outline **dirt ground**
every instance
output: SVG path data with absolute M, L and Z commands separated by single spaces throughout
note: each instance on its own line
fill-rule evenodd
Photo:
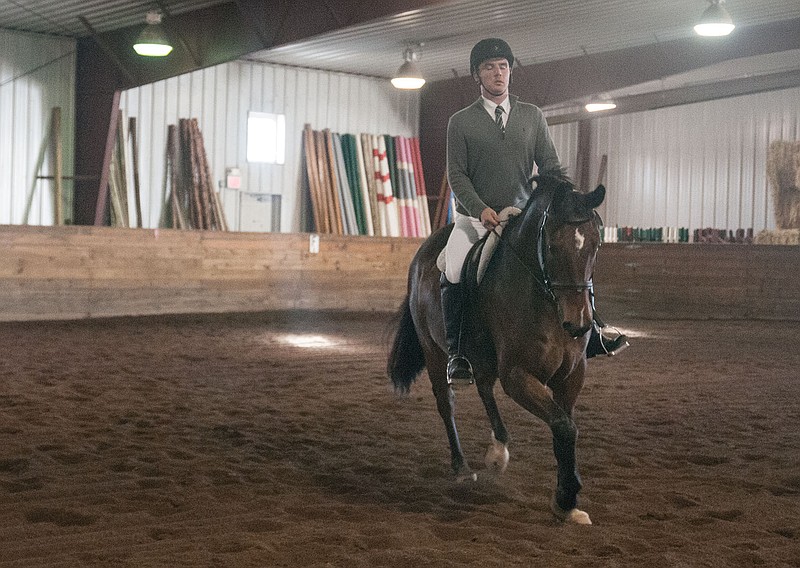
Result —
M 480 477 L 475 484 L 457 485 L 451 478 L 445 433 L 424 374 L 406 398 L 394 395 L 384 374 L 386 316 L 260 314 L 142 318 L 52 323 L 0 324 L 0 566 L 227 567 L 509 567 L 800 567 L 800 323 L 631 321 L 616 323 L 633 337 L 633 346 L 616 358 L 593 359 L 577 409 L 579 462 L 584 481 L 580 505 L 592 516 L 593 527 L 563 526 L 547 510 L 556 475 L 548 429 L 500 392 L 497 398 L 512 436 L 509 470 L 495 478 L 486 473 L 482 458 L 490 439 L 489 425 L 473 387 L 457 390 L 457 417 L 467 458 Z

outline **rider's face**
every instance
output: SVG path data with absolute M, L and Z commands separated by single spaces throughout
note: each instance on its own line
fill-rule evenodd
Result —
M 508 61 L 504 58 L 496 58 L 487 60 L 481 63 L 478 68 L 478 79 L 481 86 L 490 94 L 495 97 L 500 96 L 507 93 L 511 74 L 511 70 Z

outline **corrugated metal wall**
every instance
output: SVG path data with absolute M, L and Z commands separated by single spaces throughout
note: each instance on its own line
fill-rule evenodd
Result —
M 23 224 L 52 225 L 54 220 L 53 182 L 35 179 L 37 175 L 53 175 L 52 151 L 49 146 L 52 107 L 62 107 L 63 175 L 73 175 L 75 53 L 75 40 L 4 30 L 0 29 L 0 224 Z M 64 181 L 64 212 L 66 220 L 71 218 L 72 182 Z M 36 168 L 41 160 L 41 169 Z
M 224 179 L 226 167 L 239 167 L 242 174 L 242 190 L 222 190 L 221 195 L 231 230 L 239 230 L 240 192 L 281 195 L 281 228 L 282 232 L 297 231 L 301 228 L 302 134 L 304 124 L 309 123 L 315 131 L 327 128 L 340 133 L 365 133 L 416 136 L 419 122 L 419 98 L 417 93 L 397 91 L 386 80 L 360 76 L 252 62 L 232 62 L 127 91 L 121 97 L 121 106 L 127 117 L 136 116 L 140 142 L 140 173 L 144 227 L 157 227 L 164 197 L 163 192 L 167 126 L 182 118 L 197 118 L 202 132 L 214 182 Z M 246 163 L 247 115 L 249 111 L 286 114 L 287 145 L 285 165 L 251 164 Z
M 773 205 L 766 172 L 768 145 L 775 140 L 800 140 L 800 89 L 796 88 L 651 111 L 596 119 L 593 125 L 593 171 L 597 173 L 601 156 L 608 154 L 608 191 L 603 216 L 608 226 L 715 228 L 731 230 L 753 228 L 755 232 L 776 227 Z
M 235 62 L 149 85 L 125 93 L 121 101 L 128 115 L 139 118 L 140 164 L 146 227 L 157 227 L 163 198 L 165 137 L 167 125 L 183 117 L 198 117 L 203 132 L 215 181 L 223 178 L 226 167 L 239 166 L 243 175 L 243 192 L 281 195 L 281 231 L 300 229 L 301 131 L 307 121 L 313 128 L 355 133 L 365 132 L 412 136 L 418 129 L 418 94 L 396 91 L 385 80 L 344 74 L 250 62 Z M 731 229 L 752 227 L 756 232 L 775 225 L 766 171 L 767 147 L 772 140 L 800 140 L 800 89 L 786 90 L 594 120 L 592 175 L 596 175 L 601 155 L 609 154 L 608 196 L 602 212 L 607 225 L 712 227 Z M 71 175 L 73 166 L 75 46 L 73 40 L 0 30 L 0 224 L 23 224 L 28 209 L 28 223 L 50 225 L 53 221 L 52 182 L 35 180 L 40 155 L 48 140 L 52 106 L 63 107 L 64 174 Z M 248 165 L 245 160 L 246 118 L 249 110 L 286 114 L 287 120 L 287 161 L 285 165 Z M 551 128 L 562 160 L 573 177 L 577 146 L 577 125 L 569 124 Z M 222 193 L 232 228 L 236 229 L 239 216 L 239 192 L 227 190 Z M 72 183 L 64 183 L 66 217 L 70 219 Z M 52 174 L 49 150 L 44 153 L 40 175 Z
M 577 161 L 578 133 L 578 122 L 551 126 L 550 130 L 552 139 L 557 150 L 562 167 L 566 168 L 567 174 L 573 179 L 577 179 L 576 165 Z

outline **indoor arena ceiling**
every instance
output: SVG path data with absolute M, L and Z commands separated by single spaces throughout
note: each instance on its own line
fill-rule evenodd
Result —
M 652 48 L 674 40 L 715 43 L 736 41 L 736 33 L 749 27 L 800 19 L 800 0 L 728 0 L 724 3 L 738 27 L 729 38 L 696 38 L 691 28 L 708 4 L 708 0 L 424 0 L 410 3 L 420 7 L 404 11 L 383 10 L 391 15 L 351 25 L 352 15 L 342 13 L 343 2 L 321 0 L 333 25 L 324 33 L 291 41 L 278 40 L 276 46 L 244 55 L 244 59 L 388 78 L 401 65 L 404 48 L 419 44 L 419 66 L 429 82 L 468 74 L 468 51 L 477 40 L 489 36 L 506 37 L 523 67 L 583 56 L 588 62 L 604 53 L 630 48 Z M 141 23 L 147 10 L 159 8 L 173 17 L 211 6 L 231 4 L 246 12 L 246 5 L 260 4 L 251 0 L 160 0 L 153 2 L 133 2 L 121 0 L 0 0 L 0 27 L 74 37 L 89 36 L 83 17 L 98 34 Z M 788 76 L 790 84 L 800 72 L 800 50 L 779 48 L 755 57 L 719 63 L 714 66 L 674 76 L 667 76 L 627 89 L 626 94 L 655 89 L 666 89 L 766 74 Z M 262 11 L 279 20 L 303 3 L 284 0 L 260 2 Z M 387 5 L 407 6 L 410 2 L 396 1 Z

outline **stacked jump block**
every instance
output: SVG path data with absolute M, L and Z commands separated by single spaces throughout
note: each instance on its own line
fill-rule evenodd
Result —
M 655 242 L 678 243 L 689 242 L 690 233 L 688 228 L 682 227 L 665 227 L 651 228 L 604 226 L 601 234 L 603 242 Z
M 733 230 L 708 228 L 704 229 L 695 229 L 692 234 L 687 227 L 666 227 L 650 228 L 605 226 L 601 232 L 602 242 L 630 242 L 697 243 L 731 243 L 750 244 L 754 242 L 753 229 L 741 229 Z

